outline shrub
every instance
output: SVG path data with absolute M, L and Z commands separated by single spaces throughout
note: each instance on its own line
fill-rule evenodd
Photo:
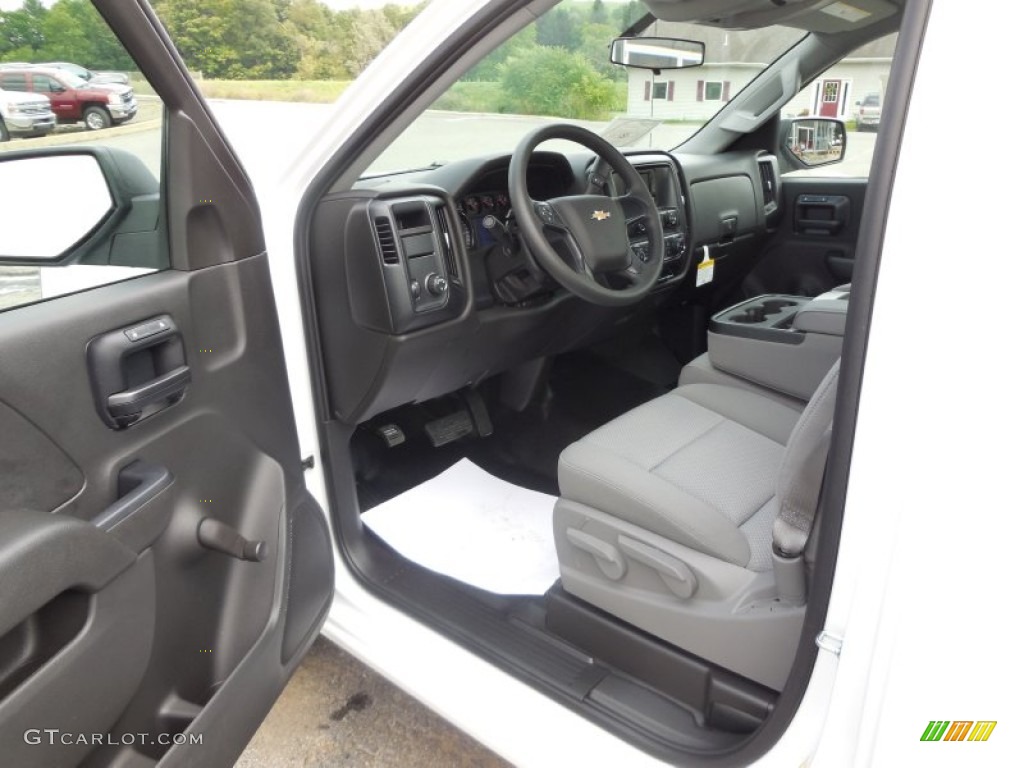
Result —
M 618 106 L 617 91 L 613 82 L 596 71 L 581 54 L 569 52 L 561 48 L 537 47 L 525 50 L 509 58 L 500 68 L 501 84 L 503 94 L 502 111 L 520 114 L 544 115 L 583 119 L 603 119 Z

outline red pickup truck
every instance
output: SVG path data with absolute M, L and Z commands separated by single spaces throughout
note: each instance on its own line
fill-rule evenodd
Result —
M 133 89 L 127 85 L 112 83 L 90 83 L 72 73 L 57 69 L 37 67 L 5 68 L 0 71 L 0 89 L 8 91 L 33 92 L 46 95 L 59 123 L 64 124 L 83 122 L 88 130 L 98 130 L 128 121 L 137 113 L 137 105 Z

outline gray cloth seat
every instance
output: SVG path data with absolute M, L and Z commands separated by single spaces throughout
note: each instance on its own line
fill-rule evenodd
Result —
M 580 502 L 714 557 L 758 571 L 771 569 L 771 532 L 776 513 L 775 486 L 787 442 L 800 417 L 801 410 L 744 389 L 699 382 L 680 387 L 621 416 L 566 448 L 559 462 L 559 483 L 563 498 Z
M 779 691 L 785 685 L 798 645 L 805 612 L 806 571 L 803 553 L 813 524 L 828 450 L 839 372 L 838 360 L 806 405 L 756 391 L 751 387 L 708 382 L 686 384 L 621 416 L 566 448 L 559 461 L 560 497 L 555 506 L 553 525 L 562 586 L 566 592 L 678 647 Z

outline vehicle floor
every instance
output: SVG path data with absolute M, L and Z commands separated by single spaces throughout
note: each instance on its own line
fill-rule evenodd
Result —
M 359 428 L 353 439 L 353 453 L 356 463 L 360 508 L 365 511 L 435 476 L 465 457 L 494 475 L 519 486 L 557 496 L 557 459 L 566 446 L 629 410 L 674 388 L 680 365 L 656 337 L 652 337 L 628 346 L 610 345 L 562 355 L 553 362 L 547 385 L 522 413 L 500 405 L 496 383 L 485 384 L 480 391 L 488 405 L 494 433 L 488 437 L 469 436 L 435 449 L 426 434 L 425 424 L 462 406 L 459 397 L 452 395 L 422 404 L 406 406 L 382 414 Z M 405 437 L 404 443 L 390 449 L 375 430 L 386 424 L 398 425 Z

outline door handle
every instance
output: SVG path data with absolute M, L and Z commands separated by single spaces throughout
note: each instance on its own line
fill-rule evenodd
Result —
M 173 476 L 166 467 L 137 460 L 125 466 L 118 475 L 118 499 L 91 520 L 96 527 L 109 531 L 117 525 L 131 517 L 173 483 Z
M 87 346 L 87 360 L 97 413 L 106 425 L 113 429 L 124 429 L 173 405 L 181 400 L 192 379 L 185 355 L 184 339 L 171 316 L 161 315 L 123 328 L 110 331 L 92 339 Z
M 107 399 L 107 410 L 111 417 L 119 423 L 132 423 L 140 418 L 145 408 L 166 399 L 168 406 L 180 400 L 191 380 L 191 371 L 187 365 L 181 365 L 162 375 L 136 387 L 109 395 Z

